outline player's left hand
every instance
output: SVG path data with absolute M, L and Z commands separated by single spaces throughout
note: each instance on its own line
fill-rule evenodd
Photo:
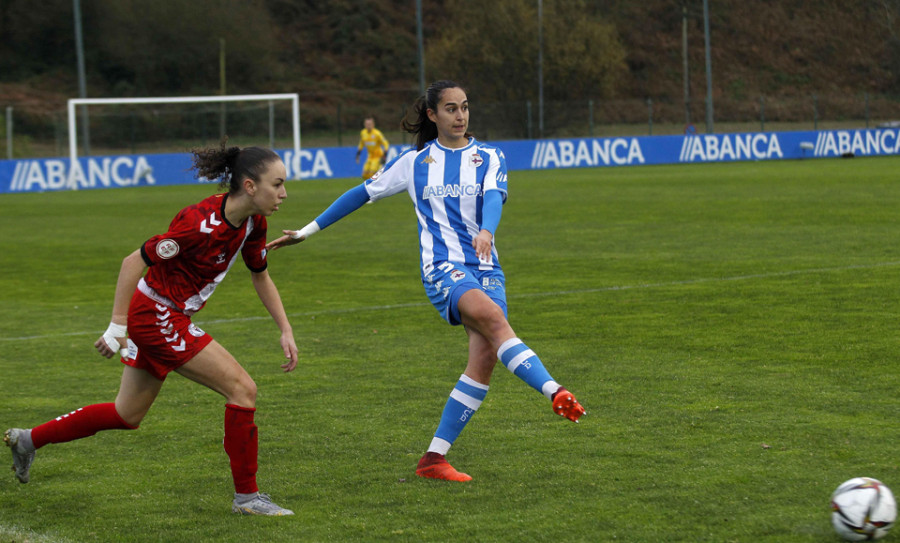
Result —
M 294 370 L 298 363 L 298 350 L 292 332 L 287 332 L 282 334 L 280 341 L 284 352 L 285 358 L 289 360 L 281 366 L 284 372 L 290 372 Z
M 287 230 L 283 230 L 284 235 L 266 244 L 266 250 L 270 251 L 299 243 L 305 240 L 305 235 L 298 238 L 293 237 L 299 231 Z
M 491 256 L 492 242 L 493 236 L 488 230 L 481 230 L 477 236 L 473 239 L 472 244 L 476 251 L 476 253 L 480 260 L 485 261 L 489 260 Z

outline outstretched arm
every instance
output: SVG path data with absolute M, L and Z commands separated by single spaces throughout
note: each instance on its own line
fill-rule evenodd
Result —
M 298 362 L 298 351 L 291 326 L 288 319 L 279 293 L 267 270 L 260 272 L 255 272 L 251 274 L 254 286 L 260 299 L 276 323 L 281 333 L 280 342 L 287 362 L 281 365 L 285 373 L 294 370 Z
M 334 202 L 320 215 L 315 220 L 299 230 L 283 230 L 284 236 L 270 242 L 266 246 L 267 250 L 272 250 L 298 243 L 306 239 L 313 234 L 323 229 L 363 206 L 370 199 L 364 183 L 347 191 Z

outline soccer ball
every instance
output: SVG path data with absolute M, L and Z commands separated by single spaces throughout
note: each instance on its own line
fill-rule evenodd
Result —
M 888 533 L 896 518 L 896 500 L 888 487 L 876 479 L 864 477 L 857 477 L 842 483 L 834 492 L 831 498 L 832 516 L 832 524 L 839 535 L 846 541 L 860 541 L 880 539 Z

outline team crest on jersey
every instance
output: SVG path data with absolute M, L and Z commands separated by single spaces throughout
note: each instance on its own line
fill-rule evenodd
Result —
M 432 156 L 428 155 L 423 159 L 421 163 L 424 164 L 432 164 L 437 162 Z
M 201 337 L 205 335 L 205 332 L 194 324 L 193 323 L 189 325 L 188 330 L 191 335 L 195 337 Z
M 171 259 L 179 253 L 180 248 L 176 241 L 169 239 L 164 239 L 157 244 L 156 248 L 156 252 L 159 257 L 163 259 Z
M 454 270 L 450 273 L 450 277 L 454 283 L 457 282 L 465 277 L 465 273 L 462 271 L 458 270 Z
M 476 154 L 472 154 L 469 158 L 469 164 L 477 168 L 483 164 L 484 160 L 479 154 L 475 153 Z

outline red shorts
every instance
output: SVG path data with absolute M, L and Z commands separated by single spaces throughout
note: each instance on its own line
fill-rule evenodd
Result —
M 158 303 L 136 290 L 129 307 L 127 327 L 128 331 L 128 356 L 121 359 L 124 364 L 146 371 L 159 380 L 164 380 L 168 373 L 178 368 L 192 359 L 213 340 L 211 336 L 193 324 L 189 317 L 177 310 Z

